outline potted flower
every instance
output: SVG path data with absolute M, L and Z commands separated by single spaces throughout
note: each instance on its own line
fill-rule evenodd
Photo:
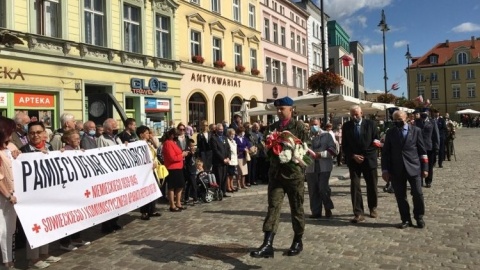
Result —
M 245 67 L 243 65 L 239 64 L 235 66 L 235 70 L 238 72 L 244 72 L 245 71 Z
M 226 63 L 221 60 L 218 60 L 213 63 L 214 67 L 218 68 L 222 68 L 225 67 Z
M 193 55 L 192 58 L 192 62 L 200 64 L 203 64 L 204 60 L 204 58 L 200 55 Z
M 337 74 L 333 72 L 328 71 L 326 72 L 318 72 L 312 75 L 308 78 L 308 88 L 314 90 L 312 91 L 321 92 L 324 90 L 327 91 L 331 91 L 338 87 L 340 87 L 343 83 L 343 79 Z
M 252 68 L 251 70 L 251 74 L 257 76 L 261 73 L 260 72 L 257 68 Z

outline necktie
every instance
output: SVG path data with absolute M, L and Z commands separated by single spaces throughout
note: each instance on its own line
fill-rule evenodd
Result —
M 355 136 L 358 140 L 360 137 L 360 124 L 356 124 L 355 126 L 354 133 L 355 131 Z

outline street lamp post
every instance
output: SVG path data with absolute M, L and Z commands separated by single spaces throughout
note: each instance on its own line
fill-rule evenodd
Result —
M 320 0 L 321 18 L 321 40 L 322 60 L 322 72 L 324 73 L 327 71 L 326 66 L 326 54 L 325 33 L 324 26 L 325 28 L 324 21 L 324 11 L 323 0 Z M 323 98 L 323 103 L 324 119 L 323 123 L 324 127 L 328 122 L 327 103 L 327 96 L 328 94 L 327 89 L 320 89 L 322 90 Z
M 407 74 L 407 93 L 409 99 L 411 97 L 410 92 L 410 73 L 409 71 L 410 61 L 412 58 L 412 57 L 409 50 L 409 46 L 407 43 L 407 51 L 405 55 L 405 56 L 407 60 L 407 66 L 406 70 Z
M 385 99 L 387 96 L 387 92 L 388 94 L 387 88 L 387 84 L 388 76 L 387 78 L 386 59 L 386 52 L 385 37 L 385 33 L 390 30 L 386 22 L 386 17 L 383 9 L 382 11 L 381 20 L 378 26 L 382 32 L 383 38 L 383 54 L 384 74 L 384 85 Z M 386 111 L 386 119 L 384 120 L 387 120 L 388 116 L 388 111 Z

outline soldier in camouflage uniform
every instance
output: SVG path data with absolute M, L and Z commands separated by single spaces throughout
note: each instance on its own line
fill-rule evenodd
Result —
M 280 217 L 280 212 L 283 200 L 286 192 L 288 197 L 291 210 L 291 216 L 294 233 L 295 233 L 292 245 L 287 253 L 288 256 L 294 256 L 299 254 L 303 249 L 302 237 L 304 232 L 305 222 L 303 203 L 304 203 L 304 184 L 305 178 L 304 174 L 305 170 L 300 165 L 290 166 L 281 165 L 279 159 L 270 159 L 270 168 L 268 174 L 269 178 L 268 195 L 268 212 L 263 225 L 264 237 L 264 241 L 259 249 L 250 253 L 251 257 L 263 257 L 268 258 L 274 256 L 273 245 L 274 236 L 277 230 Z M 277 109 L 277 114 L 280 120 L 270 125 L 266 132 L 267 134 L 275 130 L 280 131 L 289 131 L 295 136 L 303 141 L 308 140 L 308 133 L 305 129 L 303 123 L 299 122 L 292 118 L 293 110 L 293 100 L 288 97 L 275 100 L 274 104 Z

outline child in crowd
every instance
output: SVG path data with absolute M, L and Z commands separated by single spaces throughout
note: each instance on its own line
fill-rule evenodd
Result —
M 195 141 L 192 139 L 188 139 L 187 144 L 188 155 L 185 157 L 185 161 L 184 166 L 186 171 L 184 175 L 185 177 L 186 187 L 184 195 L 185 202 L 188 202 L 190 197 L 194 199 L 192 203 L 194 205 L 199 202 L 198 199 L 197 193 L 196 174 L 197 176 L 196 169 L 196 161 L 198 160 L 196 150 Z
M 203 167 L 203 163 L 201 160 L 197 160 L 195 164 L 196 166 L 196 174 L 199 179 L 205 178 L 208 179 L 208 184 L 209 182 L 210 187 L 216 188 L 220 187 L 219 186 L 216 181 L 215 175 L 206 171 L 204 171 Z

